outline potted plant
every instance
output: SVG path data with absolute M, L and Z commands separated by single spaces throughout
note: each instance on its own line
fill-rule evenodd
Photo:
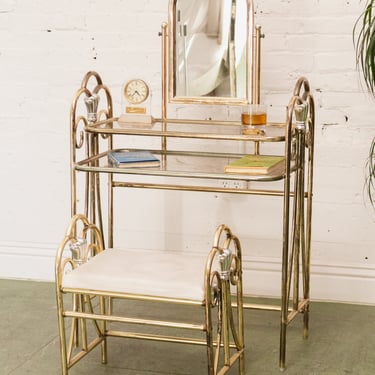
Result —
M 353 39 L 355 47 L 356 59 L 358 69 L 362 72 L 365 85 L 368 89 L 371 95 L 375 98 L 375 0 L 367 0 L 365 3 L 365 8 L 355 23 L 353 33 Z M 373 207 L 375 207 L 375 137 L 372 138 L 368 159 L 366 165 L 366 193 Z

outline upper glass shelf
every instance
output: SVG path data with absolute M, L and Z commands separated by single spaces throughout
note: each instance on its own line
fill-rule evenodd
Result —
M 172 120 L 162 121 L 156 118 L 152 124 L 119 122 L 119 118 L 112 118 L 92 124 L 90 124 L 86 127 L 86 131 L 93 133 L 116 134 L 150 136 L 158 136 L 184 138 L 211 139 L 224 140 L 252 141 L 265 142 L 281 142 L 285 140 L 285 123 L 270 123 L 264 126 L 251 128 L 244 126 L 238 122 L 226 122 L 194 120 Z

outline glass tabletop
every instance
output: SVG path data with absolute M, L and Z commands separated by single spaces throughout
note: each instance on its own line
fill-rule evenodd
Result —
M 243 155 L 224 153 L 211 153 L 188 151 L 169 151 L 163 152 L 159 150 L 146 150 L 153 153 L 160 161 L 160 165 L 155 167 L 127 167 L 123 166 L 119 167 L 114 166 L 109 160 L 108 155 L 111 151 L 107 151 L 87 159 L 78 162 L 75 166 L 76 170 L 109 173 L 136 175 L 179 177 L 207 179 L 255 181 L 276 181 L 284 178 L 285 173 L 285 169 L 284 165 L 276 171 L 265 175 L 251 174 L 234 174 L 225 172 L 225 166 L 234 160 L 239 158 Z M 114 151 L 121 151 L 119 149 Z
M 121 121 L 121 119 L 116 117 L 88 125 L 85 130 L 92 133 L 118 134 L 131 135 L 156 136 L 187 138 L 212 139 L 225 140 L 253 141 L 266 142 L 280 142 L 285 140 L 285 123 L 270 123 L 264 126 L 255 126 L 253 127 L 245 126 L 238 122 L 199 120 L 169 120 L 163 121 L 156 119 L 151 123 L 141 123 Z

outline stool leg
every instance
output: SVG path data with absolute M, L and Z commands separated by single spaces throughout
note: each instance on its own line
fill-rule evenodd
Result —
M 215 362 L 214 357 L 213 351 L 212 324 L 212 313 L 210 303 L 211 302 L 206 300 L 205 305 L 206 337 L 207 353 L 207 357 L 208 375 L 214 375 Z
M 108 359 L 107 350 L 107 344 L 106 329 L 107 329 L 105 321 L 102 321 L 101 326 L 101 334 L 103 338 L 101 345 L 102 364 L 107 364 Z M 105 297 L 100 297 L 100 306 L 101 314 L 104 315 L 106 314 L 106 310 L 105 305 L 106 305 L 106 301 Z
M 279 365 L 280 371 L 284 371 L 285 369 L 286 348 L 286 322 L 285 324 L 282 320 L 280 330 L 280 344 L 279 361 Z
M 63 311 L 64 307 L 63 302 L 63 298 L 62 294 L 58 289 L 57 294 L 57 306 L 59 331 L 60 343 L 60 351 L 61 361 L 62 371 L 62 375 L 68 375 L 67 352 L 66 342 L 65 323 L 63 315 Z

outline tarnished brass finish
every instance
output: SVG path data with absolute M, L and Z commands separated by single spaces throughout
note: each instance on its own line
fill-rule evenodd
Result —
M 63 257 L 64 250 L 71 244 L 77 242 L 78 238 L 84 238 L 88 241 L 86 259 L 90 256 L 94 256 L 101 252 L 104 248 L 102 240 L 102 235 L 97 227 L 89 222 L 84 215 L 75 215 L 71 221 L 65 236 L 58 250 L 55 265 L 55 279 L 58 319 L 60 339 L 61 358 L 63 363 L 61 372 L 65 375 L 68 373 L 68 367 L 72 366 L 87 353 L 101 343 L 102 347 L 103 358 L 106 354 L 106 344 L 103 335 L 105 328 L 105 323 L 100 325 L 94 321 L 94 327 L 99 337 L 89 343 L 87 342 L 87 326 L 82 324 L 79 330 L 79 321 L 77 317 L 72 319 L 69 338 L 67 338 L 64 317 L 65 310 L 64 305 L 64 299 L 62 291 L 62 282 L 64 269 L 69 266 L 73 271 L 77 266 L 73 258 L 67 257 Z M 85 309 L 85 307 L 92 312 L 91 296 L 80 294 L 72 294 L 72 305 L 74 310 Z M 76 356 L 72 357 L 73 347 L 78 344 L 78 338 L 80 334 L 82 342 L 82 351 Z M 100 305 L 103 306 L 104 300 L 100 297 Z
M 102 349 L 102 363 L 107 363 L 107 336 L 202 345 L 206 346 L 207 354 L 207 375 L 226 374 L 238 361 L 238 374 L 245 375 L 244 362 L 243 292 L 242 281 L 242 254 L 240 242 L 226 225 L 220 225 L 216 230 L 211 250 L 207 255 L 205 269 L 202 278 L 204 285 L 202 300 L 196 300 L 172 298 L 161 295 L 152 296 L 126 293 L 126 287 L 124 292 L 112 292 L 106 288 L 90 287 L 64 287 L 64 279 L 67 266 L 72 274 L 79 272 L 81 264 L 77 265 L 72 257 L 63 253 L 70 245 L 77 243 L 80 237 L 87 240 L 87 253 L 85 259 L 95 257 L 104 250 L 101 231 L 83 215 L 75 215 L 58 250 L 55 264 L 56 292 L 61 350 L 62 374 L 67 375 L 70 368 L 100 344 Z M 133 317 L 113 314 L 113 309 L 105 306 L 113 299 L 133 299 L 153 302 L 176 303 L 195 306 L 204 310 L 204 320 L 201 324 L 186 322 L 187 318 L 183 316 L 183 321 L 169 321 L 157 319 Z M 203 333 L 201 338 L 160 334 L 122 331 L 111 329 L 110 324 L 115 322 L 134 326 L 151 327 L 161 327 L 175 330 L 190 330 Z M 71 322 L 70 332 L 67 336 L 67 321 Z M 103 274 L 98 271 L 94 277 L 102 278 Z M 67 303 L 66 295 L 71 296 L 72 303 Z M 95 298 L 100 302 L 98 306 L 92 302 Z M 139 274 L 140 281 L 148 275 Z M 170 264 L 166 268 L 174 266 L 172 259 Z M 92 330 L 87 322 L 93 322 Z M 189 279 L 189 274 L 180 276 Z M 124 271 L 130 265 L 124 264 Z M 235 296 L 233 303 L 231 295 Z M 155 263 L 155 267 L 161 266 Z
M 313 178 L 314 134 L 315 113 L 314 102 L 307 79 L 302 77 L 296 83 L 294 94 L 289 103 L 287 118 L 288 130 L 286 134 L 285 151 L 287 158 L 286 175 L 290 175 L 290 162 L 293 158 L 296 162 L 296 167 L 294 187 L 294 198 L 292 208 L 290 204 L 289 193 L 291 189 L 290 177 L 284 179 L 284 189 L 286 193 L 284 197 L 283 251 L 282 256 L 281 324 L 279 367 L 285 369 L 286 347 L 286 327 L 299 313 L 303 313 L 304 329 L 304 338 L 308 337 L 310 294 L 310 263 L 311 241 L 312 198 Z M 297 123 L 293 133 L 291 125 L 294 115 Z M 302 298 L 300 291 L 300 278 L 302 278 Z M 291 147 L 295 138 L 295 150 Z M 291 304 L 292 310 L 288 310 Z M 307 162 L 305 159 L 307 153 Z
M 252 104 L 260 104 L 260 87 L 261 65 L 261 39 L 263 36 L 261 32 L 261 26 L 256 24 L 255 29 L 255 39 L 253 57 L 253 71 L 252 69 L 253 77 L 253 81 Z
M 168 23 L 163 23 L 161 27 L 162 31 L 161 30 L 162 44 L 162 82 L 161 80 L 162 86 L 162 121 L 165 121 L 167 118 L 168 93 L 168 45 L 167 47 L 168 39 Z
M 94 113 L 87 113 L 78 114 L 81 110 L 80 103 L 85 103 L 85 99 L 95 96 L 99 100 L 100 95 L 103 91 L 105 95 L 104 105 L 104 109 L 100 109 L 96 104 L 95 109 L 97 110 L 96 117 L 99 122 L 103 118 L 113 118 L 112 98 L 108 87 L 104 85 L 100 76 L 96 71 L 89 71 L 83 79 L 81 86 L 76 93 L 71 106 L 70 115 L 70 134 L 71 138 L 70 147 L 71 181 L 71 214 L 72 216 L 79 212 L 83 212 L 87 217 L 90 211 L 90 220 L 93 222 L 98 222 L 101 232 L 103 234 L 102 209 L 100 194 L 100 185 L 99 176 L 94 173 L 86 173 L 85 180 L 84 207 L 80 209 L 77 208 L 78 197 L 77 190 L 77 174 L 75 168 L 73 168 L 77 161 L 77 152 L 81 149 L 84 156 L 88 157 L 98 152 L 98 135 L 85 132 L 89 122 L 88 117 L 95 115 Z M 107 148 L 112 149 L 112 137 L 104 135 L 108 140 Z M 93 88 L 89 90 L 89 84 L 92 84 Z M 96 219 L 96 211 L 98 215 L 98 221 Z M 83 158 L 81 153 L 80 159 Z
M 97 123 L 90 123 L 85 115 L 77 116 L 78 102 L 82 96 L 88 96 L 100 90 L 96 89 L 90 92 L 87 88 L 88 77 L 84 82 L 73 101 L 71 116 L 71 168 L 72 214 L 79 212 L 77 205 L 77 177 L 79 173 L 85 174 L 83 212 L 96 224 L 103 235 L 102 203 L 100 177 L 108 177 L 108 213 L 106 220 L 108 231 L 106 241 L 109 247 L 113 247 L 113 224 L 114 210 L 113 193 L 116 188 L 132 188 L 211 192 L 279 197 L 283 197 L 283 234 L 281 250 L 281 303 L 279 307 L 269 306 L 270 311 L 280 311 L 280 341 L 279 362 L 280 370 L 285 368 L 287 327 L 296 316 L 303 314 L 303 335 L 307 339 L 309 324 L 311 229 L 312 213 L 315 111 L 314 102 L 307 79 L 303 77 L 297 81 L 288 109 L 285 123 L 267 124 L 264 134 L 242 134 L 240 122 L 182 119 L 168 119 L 166 111 L 167 90 L 166 83 L 166 73 L 163 69 L 163 103 L 162 118 L 155 121 L 150 128 L 125 127 L 118 124 L 117 119 L 112 116 L 112 105 L 109 90 L 101 90 L 108 100 L 100 100 L 101 105 L 107 101 L 108 107 L 101 111 Z M 224 172 L 224 165 L 231 159 L 243 155 L 230 153 L 205 151 L 204 144 L 211 142 L 239 142 L 244 145 L 271 142 L 284 142 L 285 166 L 279 171 L 265 176 L 247 175 L 229 175 Z M 161 168 L 117 168 L 109 164 L 107 160 L 108 152 L 112 150 L 114 137 L 123 139 L 124 148 L 129 148 L 126 142 L 128 136 L 160 138 L 160 148 L 150 150 L 162 159 Z M 186 140 L 195 140 L 203 145 L 204 151 L 187 151 L 182 148 L 169 150 L 167 139 L 179 139 L 181 144 Z M 255 189 L 253 183 L 283 181 L 283 189 Z M 230 180 L 241 183 L 241 188 L 220 187 L 216 182 Z M 98 87 L 105 87 L 97 73 L 90 72 L 87 76 L 96 78 Z M 202 186 L 196 181 L 204 179 L 207 185 Z M 163 25 L 163 35 L 167 34 L 167 25 Z M 84 150 L 80 158 L 76 157 L 79 150 Z M 79 291 L 69 290 L 70 293 L 79 294 Z M 256 308 L 263 309 L 268 307 L 263 305 Z M 164 65 L 168 56 L 163 56 Z M 77 300 L 77 307 L 83 303 Z M 108 297 L 118 297 L 109 293 Z M 82 130 L 78 131 L 78 126 L 82 126 Z M 244 307 L 253 308 L 253 304 Z

